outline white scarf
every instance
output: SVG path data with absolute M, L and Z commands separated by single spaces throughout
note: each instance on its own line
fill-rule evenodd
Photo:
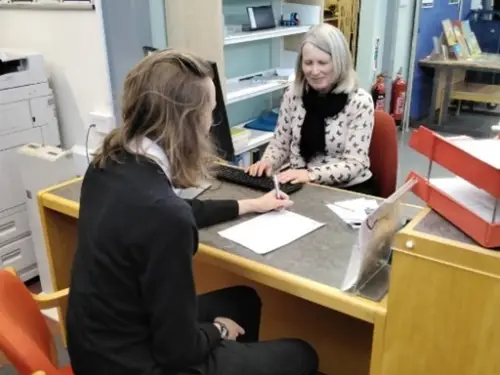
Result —
M 143 137 L 141 143 L 137 140 L 132 140 L 129 144 L 129 149 L 136 154 L 145 156 L 154 161 L 162 170 L 167 178 L 173 186 L 170 165 L 168 158 L 163 149 L 159 145 L 148 138 Z M 181 190 L 174 188 L 174 191 L 178 196 Z

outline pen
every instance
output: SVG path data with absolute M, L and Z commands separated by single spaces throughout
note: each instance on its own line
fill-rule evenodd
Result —
M 275 188 L 276 199 L 281 199 L 281 195 L 280 192 L 278 179 L 277 175 L 273 175 L 273 180 Z

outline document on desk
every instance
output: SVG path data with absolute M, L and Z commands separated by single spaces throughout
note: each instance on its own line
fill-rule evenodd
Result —
M 327 207 L 343 220 L 346 223 L 355 229 L 359 228 L 368 215 L 372 212 L 378 207 L 378 202 L 374 199 L 358 198 L 349 200 L 339 201 L 327 204 Z
M 275 211 L 260 215 L 254 218 L 219 232 L 221 236 L 239 244 L 261 255 L 268 253 L 288 244 L 298 239 L 323 226 L 324 224 L 290 211 L 282 210 L 284 211 Z

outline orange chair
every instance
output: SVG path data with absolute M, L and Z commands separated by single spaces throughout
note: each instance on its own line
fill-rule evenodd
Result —
M 384 198 L 388 197 L 396 190 L 398 166 L 398 143 L 396 126 L 393 118 L 388 113 L 378 110 L 375 113 L 375 120 L 369 152 L 370 164 L 370 169 L 379 191 L 379 195 Z
M 68 288 L 48 295 L 40 295 L 32 294 L 24 284 L 16 275 L 12 268 L 0 271 L 0 350 L 14 367 L 20 375 L 74 375 L 71 366 L 57 368 L 57 355 L 54 342 L 44 317 L 40 310 L 57 307 L 61 301 L 68 297 Z

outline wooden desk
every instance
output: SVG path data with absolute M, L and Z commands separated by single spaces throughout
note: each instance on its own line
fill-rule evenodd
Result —
M 500 104 L 500 86 L 477 83 L 465 82 L 465 71 L 472 71 L 500 73 L 500 54 L 486 54 L 486 53 L 474 58 L 463 60 L 455 60 L 451 59 L 447 60 L 437 57 L 431 57 L 423 59 L 418 62 L 420 66 L 434 69 L 434 73 L 430 115 L 433 122 L 436 111 L 439 110 L 436 125 L 433 130 L 444 131 L 453 131 L 453 128 L 449 129 L 441 124 L 448 118 L 448 108 L 451 100 L 462 100 L 486 103 L 491 103 Z M 463 128 L 457 131 L 463 132 Z M 485 134 L 476 134 L 482 136 Z
M 321 371 L 328 374 L 381 375 L 384 331 L 388 301 L 374 302 L 341 292 L 338 288 L 344 276 L 351 249 L 357 234 L 326 207 L 325 202 L 354 198 L 356 194 L 340 190 L 311 185 L 292 195 L 295 202 L 292 210 L 325 223 L 324 227 L 277 251 L 261 256 L 220 237 L 217 232 L 236 223 L 234 222 L 221 224 L 201 231 L 199 252 L 195 258 L 195 273 L 197 288 L 200 293 L 236 284 L 250 285 L 258 289 L 263 302 L 262 338 L 297 337 L 307 340 L 315 346 L 321 358 Z M 81 179 L 77 179 L 41 192 L 39 198 L 54 289 L 58 290 L 69 286 L 69 277 L 76 241 Z M 214 182 L 212 189 L 204 193 L 203 198 L 248 198 L 260 194 L 251 190 L 226 183 Z M 406 215 L 413 217 L 420 209 L 413 207 L 406 207 Z M 235 222 L 249 219 L 245 216 Z
M 500 252 L 481 248 L 459 230 L 430 209 L 424 209 L 414 220 L 397 235 L 395 239 L 388 308 L 384 346 L 383 375 L 452 375 L 500 375 L 500 361 L 498 354 L 500 347 Z

